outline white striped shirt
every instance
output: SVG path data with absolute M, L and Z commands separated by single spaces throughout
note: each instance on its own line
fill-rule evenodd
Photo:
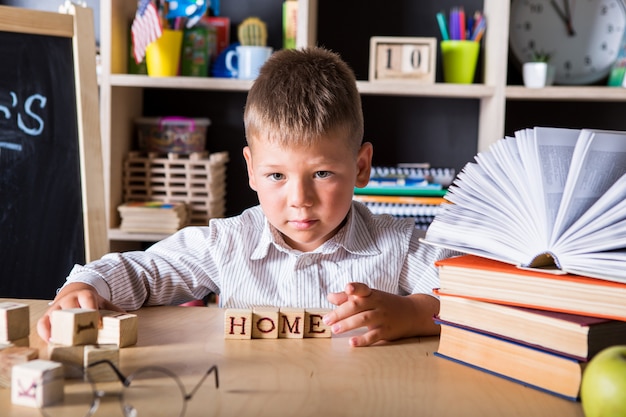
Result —
M 328 292 L 342 292 L 348 282 L 362 282 L 373 288 L 395 294 L 431 293 L 438 285 L 438 276 L 434 261 L 455 254 L 450 251 L 420 244 L 418 240 L 422 233 L 415 228 L 413 219 L 397 219 L 387 215 L 373 215 L 362 203 L 354 202 L 347 221 L 337 234 L 312 252 L 301 252 L 288 247 L 278 232 L 268 222 L 259 206 L 248 209 L 236 217 L 211 220 L 209 226 L 193 226 L 185 228 L 144 251 L 108 254 L 101 259 L 83 266 L 75 266 L 68 278 L 68 282 L 85 282 L 95 286 L 100 295 L 126 310 L 134 310 L 143 305 L 179 304 L 194 299 L 202 298 L 211 292 L 218 294 L 220 306 L 231 308 L 250 308 L 254 306 L 264 306 L 312 308 L 333 308 L 326 298 Z

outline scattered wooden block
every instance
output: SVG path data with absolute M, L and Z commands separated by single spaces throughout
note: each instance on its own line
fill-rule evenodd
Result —
M 78 345 L 70 346 L 54 343 L 48 343 L 48 358 L 53 361 L 73 365 L 76 367 L 83 367 L 85 345 Z
M 89 381 L 96 382 L 115 381 L 119 380 L 111 367 L 105 364 L 99 365 L 89 368 L 89 365 L 100 360 L 108 360 L 114 364 L 117 368 L 119 365 L 119 348 L 115 345 L 87 345 L 84 349 L 84 368 Z
M 279 315 L 279 308 L 273 307 L 254 307 L 252 311 L 252 338 L 264 338 L 275 339 L 278 337 Z
M 137 344 L 138 324 L 138 317 L 134 314 L 105 310 L 100 310 L 100 314 L 102 319 L 102 327 L 98 333 L 98 344 L 113 344 L 121 348 Z
M 12 372 L 12 379 L 11 400 L 13 404 L 39 408 L 63 400 L 64 392 L 64 385 L 63 368 L 61 364 L 56 362 L 45 360 L 38 359 L 14 366 Z
M 29 337 L 30 327 L 29 306 L 27 304 L 5 301 L 0 303 L 0 342 L 9 342 Z
M 251 339 L 252 333 L 252 309 L 228 309 L 225 311 L 224 334 L 225 339 Z
M 39 352 L 37 349 L 28 347 L 18 347 L 9 345 L 0 350 L 0 387 L 11 387 L 11 382 L 12 368 L 16 365 L 22 364 L 35 359 L 39 358 Z
M 304 338 L 330 338 L 332 334 L 331 328 L 322 321 L 323 316 L 332 310 L 330 309 L 323 309 L 305 309 L 305 317 Z
M 98 331 L 99 315 L 97 310 L 83 309 L 78 308 L 74 309 L 56 310 L 51 313 L 51 341 L 54 343 L 73 346 L 78 345 L 93 344 L 97 343 L 98 335 Z
M 305 309 L 301 308 L 280 308 L 279 328 L 278 335 L 279 338 L 293 338 L 298 339 L 304 337 L 304 333 Z
M 8 341 L 8 346 L 23 347 L 29 347 L 30 345 L 30 341 L 29 336 L 27 336 L 22 338 L 9 341 Z M 3 343 L 7 343 L 7 342 L 3 342 Z

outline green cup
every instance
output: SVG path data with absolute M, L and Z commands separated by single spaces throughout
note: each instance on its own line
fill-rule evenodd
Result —
M 469 84 L 473 82 L 481 43 L 468 40 L 449 40 L 447 41 L 441 41 L 440 45 L 441 49 L 444 82 L 448 83 Z

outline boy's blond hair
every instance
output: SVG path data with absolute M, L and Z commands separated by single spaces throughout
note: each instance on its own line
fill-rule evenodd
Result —
M 350 67 L 335 53 L 320 47 L 310 47 L 297 50 L 286 49 L 275 52 L 261 69 L 260 74 L 248 93 L 244 116 L 246 135 L 249 144 L 256 138 L 279 143 L 285 146 L 300 145 L 309 146 L 321 137 L 333 133 L 345 138 L 346 144 L 357 151 L 360 147 L 363 137 L 363 118 L 360 95 L 356 86 L 356 78 Z

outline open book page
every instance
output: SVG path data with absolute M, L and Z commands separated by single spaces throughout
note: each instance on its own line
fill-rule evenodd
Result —
M 626 272 L 624 268 L 626 264 L 626 174 L 624 174 L 579 218 L 559 238 L 555 244 L 555 249 L 560 255 L 559 260 L 566 266 L 568 271 L 580 274 L 614 280 L 621 282 L 626 282 Z
M 528 210 L 528 200 L 517 192 L 518 188 L 510 179 L 508 173 L 522 171 L 521 160 L 518 154 L 514 138 L 506 138 L 497 142 L 487 151 L 476 156 L 476 163 L 467 164 L 457 178 L 446 197 L 452 204 L 443 205 L 440 213 L 431 224 L 427 233 L 427 240 L 465 252 L 496 255 L 501 260 L 508 262 L 517 262 L 521 253 L 526 257 L 532 256 L 533 252 L 528 250 L 529 246 L 527 242 L 537 237 L 527 225 L 533 222 Z
M 529 131 L 533 136 L 520 138 L 520 148 L 526 174 L 528 178 L 527 184 L 530 188 L 529 205 L 536 208 L 535 221 L 541 232 L 543 248 L 534 248 L 538 250 L 548 250 L 552 230 L 560 203 L 567 178 L 571 161 L 578 138 L 581 131 L 576 129 L 536 127 Z
M 567 180 L 552 234 L 554 243 L 563 234 L 568 227 L 586 211 L 626 172 L 626 132 L 597 131 L 584 129 L 578 140 L 571 163 Z

